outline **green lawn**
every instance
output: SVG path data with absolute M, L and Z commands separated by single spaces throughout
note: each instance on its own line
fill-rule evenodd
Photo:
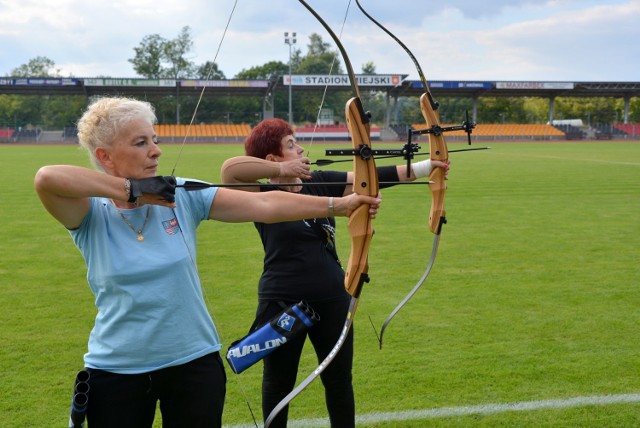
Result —
M 365 286 L 355 321 L 356 341 L 354 379 L 358 416 L 382 413 L 640 393 L 640 144 L 615 142 L 495 143 L 491 150 L 451 154 L 452 163 L 447 195 L 447 217 L 435 266 L 424 286 L 387 327 L 384 348 L 380 351 L 369 317 L 378 329 L 387 315 L 412 287 L 427 266 L 433 238 L 426 225 L 431 198 L 426 186 L 400 186 L 383 191 L 383 207 L 375 223 L 376 231 L 370 253 L 370 283 Z M 0 246 L 0 427 L 57 427 L 67 423 L 73 376 L 80 369 L 95 311 L 83 261 L 67 232 L 44 211 L 33 190 L 33 176 L 40 165 L 60 163 L 87 165 L 86 155 L 75 146 L 36 146 L 0 145 L 2 183 L 0 216 L 4 231 Z M 211 222 L 200 227 L 198 263 L 207 301 L 226 345 L 245 334 L 253 319 L 258 278 L 262 264 L 262 247 L 253 225 Z M 631 427 L 640 425 L 640 401 L 633 402 L 439 417 L 422 420 L 365 423 L 361 426 L 433 427 Z M 242 153 L 242 145 L 186 145 L 179 160 L 176 175 L 217 182 L 222 160 Z M 245 399 L 260 414 L 260 365 L 237 376 L 230 371 L 224 421 L 230 425 L 253 423 Z M 290 419 L 325 418 L 323 390 L 318 380 L 293 402 Z M 179 146 L 165 146 L 161 172 L 169 175 L 178 157 Z M 350 248 L 345 219 L 339 219 L 339 252 L 346 261 Z M 309 351 L 300 368 L 300 380 L 316 367 Z M 325 145 L 314 143 L 310 157 L 323 159 Z M 465 147 L 457 142 L 449 148 Z

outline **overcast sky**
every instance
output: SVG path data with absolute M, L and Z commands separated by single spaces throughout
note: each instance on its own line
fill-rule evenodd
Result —
M 640 0 L 459 0 L 443 1 L 421 0 L 360 0 L 363 7 L 401 39 L 417 57 L 428 80 L 630 81 L 640 82 Z M 15 68 L 38 56 L 44 56 L 54 61 L 62 76 L 87 77 L 136 77 L 129 60 L 145 35 L 158 34 L 166 39 L 176 38 L 184 26 L 190 26 L 194 44 L 190 60 L 199 65 L 214 58 L 229 16 L 231 20 L 216 61 L 228 79 L 242 70 L 274 60 L 288 63 L 289 51 L 282 34 L 286 31 L 297 33 L 297 47 L 306 53 L 309 34 L 316 32 L 329 42 L 330 35 L 297 0 L 239 0 L 232 15 L 235 0 L 116 0 L 96 2 L 83 0 L 0 0 L 0 76 L 7 76 Z M 357 74 L 363 64 L 372 60 L 378 74 L 409 74 L 412 79 L 418 78 L 410 58 L 391 38 L 380 30 L 363 15 L 352 0 L 341 37 Z M 341 29 L 350 0 L 307 0 L 338 34 Z

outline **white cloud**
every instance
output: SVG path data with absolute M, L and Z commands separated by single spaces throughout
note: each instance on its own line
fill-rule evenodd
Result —
M 638 80 L 640 0 L 551 0 L 542 2 L 531 0 L 454 0 L 444 3 L 409 0 L 402 2 L 359 0 L 368 12 L 397 35 L 416 54 L 428 80 L 454 79 L 473 80 Z M 176 37 L 186 24 L 191 27 L 194 44 L 192 60 L 198 64 L 213 59 L 234 3 L 228 0 L 186 0 L 179 2 L 164 0 L 117 0 L 106 3 L 75 0 L 25 0 L 18 2 L 0 0 L 0 44 L 4 47 L 0 60 L 0 76 L 38 56 L 45 56 L 53 60 L 64 75 L 87 77 L 98 75 L 133 77 L 133 70 L 128 60 L 145 35 L 158 34 L 168 39 Z M 241 70 L 273 60 L 288 61 L 288 49 L 283 40 L 284 31 L 295 31 L 299 34 L 297 47 L 305 51 L 309 35 L 316 32 L 329 42 L 331 38 L 310 13 L 299 3 L 291 0 L 241 0 L 234 13 L 217 61 L 221 68 L 229 78 Z M 352 0 L 342 39 L 356 71 L 366 62 L 373 61 L 379 73 L 403 73 L 418 78 L 413 63 L 402 49 L 363 15 Z M 344 20 L 346 0 L 307 0 L 338 34 Z

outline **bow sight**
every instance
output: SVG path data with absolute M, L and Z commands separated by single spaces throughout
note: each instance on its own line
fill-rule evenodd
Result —
M 410 128 L 407 141 L 401 148 L 393 149 L 373 149 L 369 146 L 362 144 L 356 149 L 325 149 L 325 156 L 359 156 L 366 161 L 373 156 L 385 158 L 390 157 L 401 157 L 407 161 L 407 177 L 409 177 L 411 172 L 411 162 L 415 155 L 423 155 L 428 153 L 420 153 L 421 146 L 412 141 L 412 136 L 430 134 L 440 137 L 443 133 L 463 130 L 467 135 L 468 145 L 471 145 L 471 134 L 477 123 L 469 121 L 469 115 L 467 110 L 466 115 L 466 120 L 459 125 L 443 126 L 435 124 L 428 128 L 415 130 Z M 320 160 L 315 164 L 324 165 L 340 161 L 336 161 Z M 486 148 L 471 149 L 453 150 L 452 151 L 482 150 Z M 438 106 L 438 103 L 434 101 L 432 105 Z

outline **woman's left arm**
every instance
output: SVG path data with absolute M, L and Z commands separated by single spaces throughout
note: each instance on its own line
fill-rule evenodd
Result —
M 225 188 L 219 188 L 212 203 L 208 218 L 225 222 L 253 222 L 272 223 L 299 220 L 307 218 L 327 217 L 328 215 L 343 216 L 348 216 L 362 204 L 370 204 L 370 217 L 375 218 L 382 199 L 353 193 L 343 197 L 323 197 L 276 191 L 255 193 L 251 192 L 240 192 Z
M 425 160 L 411 164 L 411 170 L 408 178 L 407 175 L 407 165 L 405 164 L 396 165 L 395 167 L 383 166 L 377 167 L 379 181 L 384 182 L 412 182 L 419 178 L 428 177 L 433 167 L 440 167 L 445 168 L 445 177 L 447 176 L 450 164 L 436 160 Z M 347 172 L 347 183 L 353 183 L 354 177 L 354 172 Z M 344 195 L 348 195 L 349 193 L 353 192 L 352 185 L 349 185 L 345 187 Z M 390 187 L 389 185 L 380 187 Z

